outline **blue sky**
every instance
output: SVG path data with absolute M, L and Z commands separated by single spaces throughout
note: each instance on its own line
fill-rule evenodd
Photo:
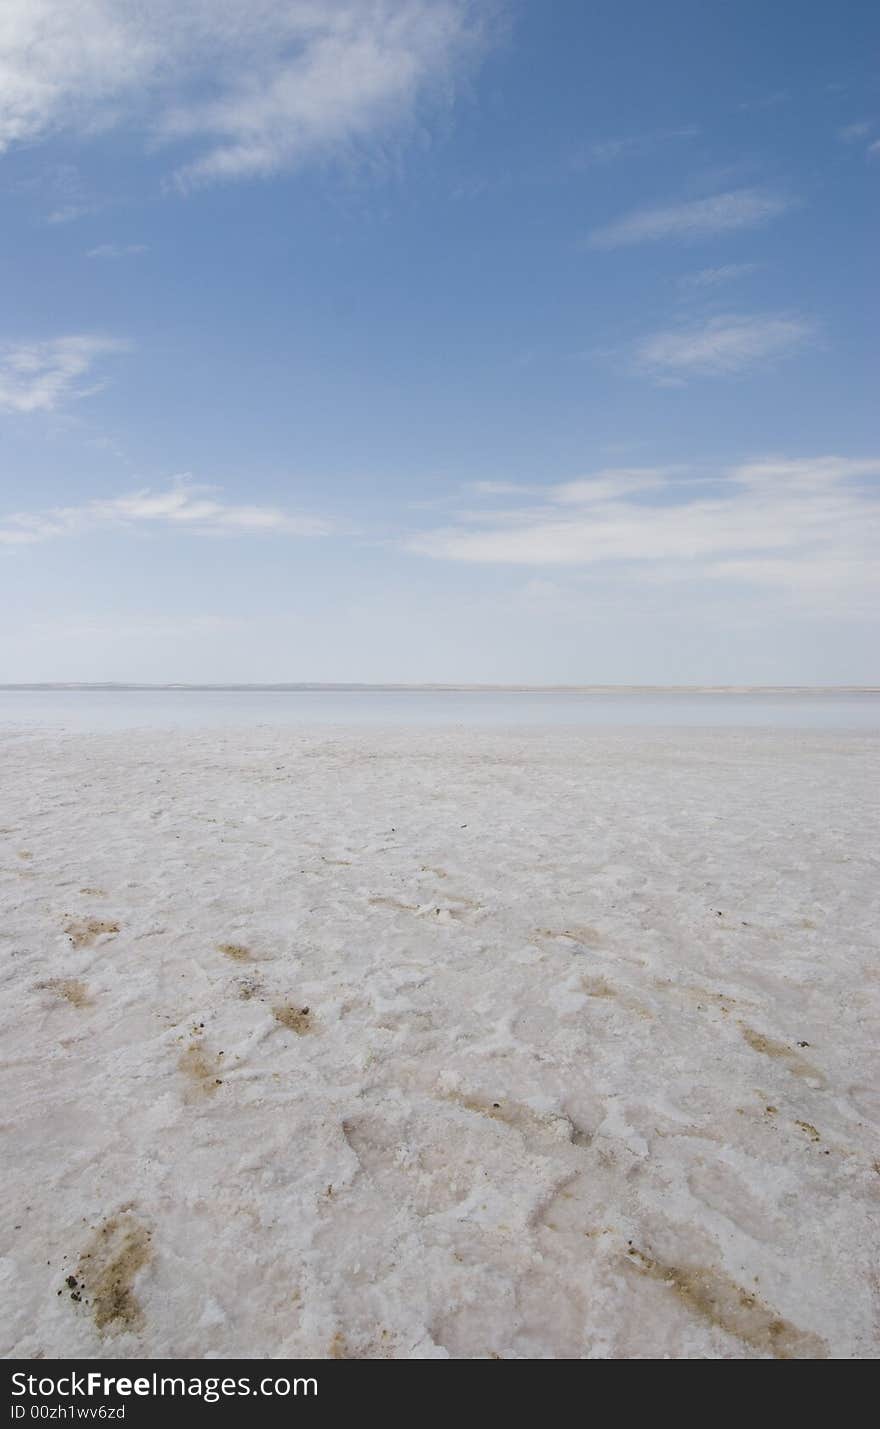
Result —
M 0 20 L 0 277 L 0 601 L 0 680 L 310 680 L 619 683 L 876 683 L 880 449 L 876 388 L 876 227 L 880 155 L 879 13 L 869 1 L 553 0 L 153 0 L 6 0 Z

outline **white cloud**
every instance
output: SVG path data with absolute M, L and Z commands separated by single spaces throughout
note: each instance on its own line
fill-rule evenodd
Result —
M 697 126 L 691 125 L 675 129 L 659 130 L 652 133 L 623 137 L 618 137 L 595 141 L 591 143 L 577 161 L 579 166 L 603 165 L 627 158 L 639 157 L 652 152 L 659 146 L 676 140 L 696 137 L 701 132 Z
M 594 230 L 589 240 L 592 247 L 606 249 L 665 239 L 694 240 L 729 231 L 754 228 L 770 221 L 792 207 L 792 200 L 784 195 L 752 189 L 740 189 L 664 207 L 655 207 L 638 210 L 609 225 Z
M 94 247 L 86 252 L 86 256 L 93 259 L 119 259 L 124 257 L 140 255 L 148 251 L 146 245 L 138 244 L 121 245 L 113 243 L 107 243 Z
M 34 194 L 50 206 L 46 222 L 55 225 L 65 224 L 97 212 L 106 205 L 106 200 L 99 200 L 83 179 L 77 166 L 70 163 L 54 163 L 47 165 L 33 162 L 26 177 L 20 178 L 14 186 L 16 191 Z M 3 95 L 0 91 L 0 125 L 2 125 Z M 0 138 L 0 156 L 6 147 Z M 3 13 L 0 9 L 0 26 L 3 20 Z
M 522 518 L 522 507 L 514 507 L 510 515 L 496 503 L 505 496 L 523 502 L 534 497 L 545 500 L 551 491 L 553 501 L 561 506 L 576 506 L 583 507 L 662 488 L 666 479 L 677 468 L 616 467 L 602 469 L 585 478 L 558 484 L 548 489 L 546 485 L 481 481 L 464 484 L 464 490 L 476 496 L 491 499 L 492 506 L 481 506 L 458 512 L 459 519 L 476 524 L 491 524 L 510 520 L 517 521 Z
M 268 173 L 360 143 L 406 118 L 428 86 L 442 87 L 483 37 L 482 19 L 493 7 L 474 0 L 151 0 L 147 6 L 136 0 L 5 0 L 0 10 L 0 150 L 63 130 L 89 135 L 131 119 L 160 141 L 186 144 L 191 154 L 177 171 L 181 184 Z
M 855 144 L 869 139 L 872 134 L 876 132 L 877 122 L 873 119 L 865 119 L 845 126 L 837 130 L 838 138 L 847 144 Z M 874 139 L 867 146 L 864 153 L 870 158 L 880 154 L 880 139 Z
M 329 533 L 329 524 L 319 518 L 291 513 L 274 506 L 228 504 L 219 499 L 214 488 L 195 484 L 181 476 L 170 489 L 157 492 L 146 489 L 120 497 L 92 501 L 79 506 L 52 508 L 43 512 L 13 514 L 0 523 L 0 544 L 25 546 L 68 534 L 106 527 L 143 527 L 188 529 L 198 534 L 275 533 L 299 536 L 319 536 Z
M 838 130 L 838 137 L 845 142 L 851 143 L 867 137 L 870 133 L 873 127 L 873 121 L 865 120 L 852 123 Z
M 789 102 L 791 95 L 788 90 L 779 90 L 742 102 L 737 106 L 743 112 L 757 111 L 774 107 Z
M 663 383 L 681 384 L 691 378 L 724 376 L 740 374 L 759 364 L 789 355 L 801 348 L 812 336 L 815 328 L 803 318 L 780 315 L 742 315 L 731 314 L 713 317 L 690 327 L 678 327 L 647 336 L 636 344 L 633 361 L 635 371 Z
M 714 267 L 710 267 L 691 273 L 683 275 L 678 281 L 680 287 L 686 290 L 699 290 L 712 289 L 750 275 L 757 270 L 759 264 L 752 262 L 734 263 Z
M 489 497 L 516 494 L 526 494 L 535 488 L 524 487 L 518 483 L 491 481 L 478 481 L 467 484 L 467 489 L 475 494 Z
M 672 470 L 668 468 L 639 467 L 635 468 L 605 468 L 587 478 L 559 484 L 553 487 L 553 500 L 564 505 L 594 505 L 628 497 L 644 492 L 663 488 Z
M 0 345 L 0 411 L 23 413 L 52 410 L 64 400 L 88 395 L 95 390 L 94 386 L 84 389 L 77 386 L 78 381 L 89 373 L 99 359 L 107 355 L 126 350 L 128 344 L 119 339 L 98 335 L 80 334 L 21 344 Z
M 777 588 L 795 603 L 868 611 L 880 595 L 880 567 L 875 559 L 880 537 L 880 457 L 866 460 L 833 457 L 758 460 L 719 471 L 682 474 L 650 468 L 600 472 L 583 480 L 547 487 L 542 506 L 508 508 L 489 523 L 466 519 L 455 526 L 424 532 L 407 539 L 407 549 L 438 559 L 491 564 L 586 567 L 618 565 L 634 580 L 718 580 Z
M 73 222 L 94 212 L 95 212 L 95 205 L 88 203 L 72 203 L 53 210 L 48 214 L 47 222 L 52 225 L 58 225 Z

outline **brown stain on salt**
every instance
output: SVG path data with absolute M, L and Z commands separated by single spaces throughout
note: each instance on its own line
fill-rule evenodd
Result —
M 587 925 L 570 925 L 561 929 L 555 929 L 539 928 L 535 930 L 535 937 L 557 939 L 562 938 L 586 946 L 594 946 L 602 942 L 602 934 L 596 929 Z
M 70 939 L 74 949 L 93 946 L 98 938 L 107 935 L 116 935 L 120 930 L 120 926 L 116 921 L 93 919 L 69 920 L 64 930 Z
M 81 981 L 76 979 L 54 978 L 37 984 L 39 989 L 52 992 L 75 1007 L 81 1008 L 93 1005 L 87 986 Z
M 201 1045 L 194 1040 L 181 1055 L 178 1062 L 179 1068 L 189 1081 L 187 1100 L 213 1095 L 222 1083 L 222 1079 L 218 1075 L 221 1063 Z
M 790 1047 L 760 1033 L 743 1022 L 739 1022 L 738 1026 L 743 1037 L 754 1051 L 783 1062 L 793 1074 L 806 1079 L 816 1080 L 824 1085 L 824 1078 L 818 1069 L 802 1057 Z
M 467 1110 L 497 1121 L 503 1122 L 509 1125 L 516 1125 L 518 1108 L 510 1106 L 506 1107 L 499 1103 L 486 1103 L 467 1096 L 451 1094 L 445 1098 L 454 1102 Z
M 703 1011 L 706 1006 L 713 1007 L 717 1006 L 723 1014 L 728 1015 L 732 1007 L 737 1004 L 738 999 L 729 994 L 697 985 L 681 985 L 671 978 L 654 979 L 654 986 L 664 992 L 672 992 L 676 994 L 696 1001 L 699 1009 Z
M 138 1328 L 144 1316 L 133 1290 L 135 1276 L 149 1261 L 151 1252 L 149 1231 L 128 1212 L 107 1219 L 97 1231 L 88 1249 L 80 1259 L 77 1270 L 82 1296 L 91 1308 L 96 1327 L 101 1331 L 110 1326 L 126 1329 Z
M 819 1142 L 821 1139 L 820 1135 L 816 1128 L 812 1124 L 802 1120 L 795 1120 L 795 1124 L 808 1135 L 813 1142 Z
M 777 1359 L 821 1359 L 827 1357 L 827 1346 L 817 1335 L 801 1330 L 780 1316 L 756 1295 L 745 1289 L 722 1271 L 704 1267 L 679 1267 L 663 1263 L 635 1248 L 629 1248 L 626 1261 L 642 1274 L 667 1286 L 686 1307 L 713 1325 L 741 1340 L 757 1351 L 768 1354 Z
M 617 995 L 616 989 L 601 976 L 583 976 L 581 980 L 581 985 L 588 996 L 599 998 L 611 998 Z
M 313 1030 L 310 1007 L 298 1007 L 290 1003 L 276 1005 L 273 1009 L 273 1015 L 278 1023 L 299 1035 L 303 1035 Z
M 580 984 L 587 996 L 599 999 L 616 999 L 619 1006 L 636 1015 L 646 1020 L 653 1020 L 654 1013 L 637 999 L 628 994 L 624 989 L 617 988 L 601 975 L 593 974 L 586 974 L 580 978 Z
M 556 1127 L 560 1124 L 568 1130 L 570 1139 L 574 1141 L 574 1127 L 569 1118 L 564 1116 L 543 1116 L 526 1105 L 512 1101 L 497 1101 L 489 1102 L 466 1094 L 450 1092 L 442 1094 L 442 1100 L 452 1103 L 468 1111 L 509 1126 L 523 1137 L 530 1135 L 544 1137 L 551 1136 L 556 1137 Z
M 233 961 L 241 963 L 253 961 L 253 956 L 249 948 L 244 945 L 236 943 L 222 943 L 217 946 L 217 950 Z

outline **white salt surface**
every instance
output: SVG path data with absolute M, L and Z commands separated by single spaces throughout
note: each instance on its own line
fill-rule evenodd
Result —
M 2 1353 L 15 1356 L 688 1357 L 869 1357 L 877 1354 L 876 1277 L 880 1199 L 880 1094 L 875 1056 L 878 1002 L 877 737 L 869 733 L 777 730 L 310 729 L 306 727 L 82 732 L 0 730 L 3 1012 Z

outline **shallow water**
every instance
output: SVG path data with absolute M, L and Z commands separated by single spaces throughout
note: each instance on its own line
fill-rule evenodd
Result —
M 423 690 L 270 690 L 244 687 L 233 689 L 0 689 L 0 725 L 36 725 L 81 730 L 282 725 L 482 726 L 689 727 L 775 728 L 880 731 L 880 694 L 872 692 L 750 692 L 746 693 L 513 691 Z

